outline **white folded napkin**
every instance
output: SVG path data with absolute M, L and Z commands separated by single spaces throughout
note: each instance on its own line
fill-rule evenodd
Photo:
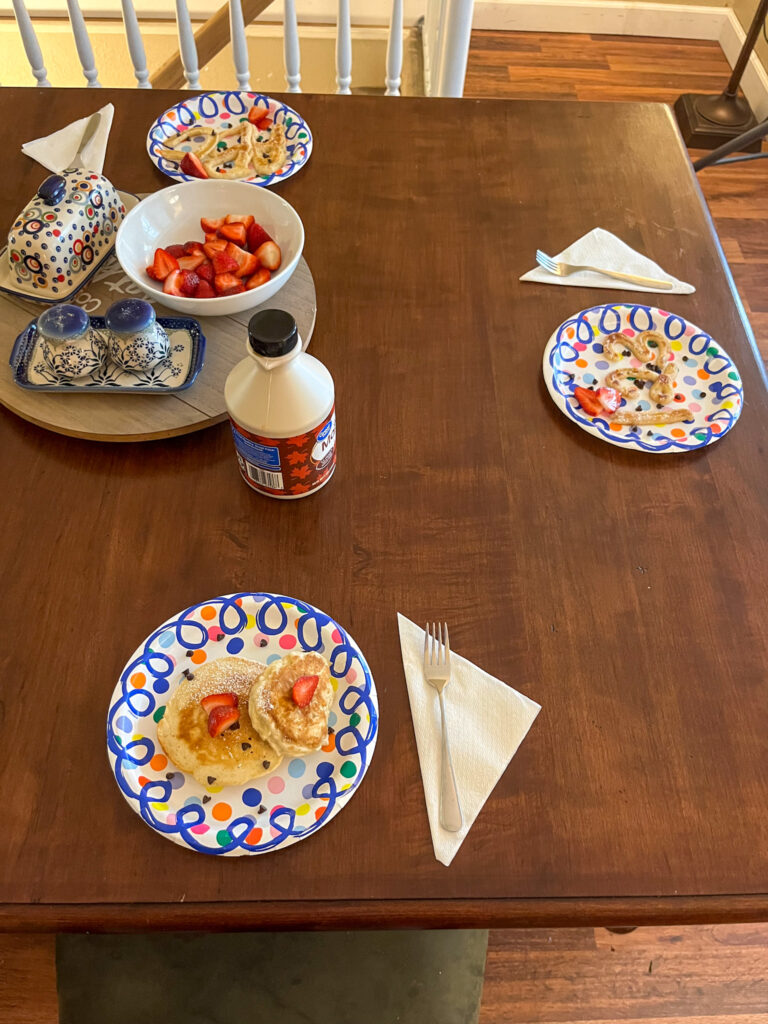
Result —
M 449 743 L 464 824 L 458 833 L 448 832 L 441 827 L 439 819 L 441 752 L 441 725 L 438 693 L 425 680 L 423 670 L 424 630 L 398 612 L 398 622 L 403 662 L 435 856 L 444 865 L 449 865 L 490 794 L 540 711 L 539 705 L 455 653 L 451 650 L 451 680 L 444 694 Z
M 674 287 L 670 289 L 654 288 L 621 281 L 597 273 L 580 271 L 565 277 L 558 277 L 538 266 L 521 276 L 520 280 L 559 285 L 651 292 L 662 294 L 689 294 L 695 292 L 695 287 L 675 278 L 649 259 L 631 248 L 615 235 L 601 228 L 596 228 L 576 241 L 560 253 L 551 257 L 555 260 L 578 265 L 586 265 L 665 280 L 673 283 Z
M 97 112 L 100 116 L 98 126 L 78 157 L 78 152 L 93 114 L 77 120 L 49 135 L 23 144 L 22 151 L 54 173 L 59 173 L 71 167 L 77 167 L 100 174 L 103 170 L 107 144 L 114 113 L 114 106 L 110 102 Z

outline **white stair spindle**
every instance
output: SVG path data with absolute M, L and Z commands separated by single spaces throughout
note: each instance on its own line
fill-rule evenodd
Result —
M 241 90 L 250 90 L 250 79 L 248 53 L 244 22 L 240 0 L 229 0 L 230 22 L 230 28 L 233 56 L 238 84 Z
M 123 19 L 129 51 L 134 68 L 134 72 L 139 88 L 151 88 L 144 47 L 135 11 L 132 0 L 121 0 Z
M 447 0 L 447 9 L 443 27 L 444 40 L 441 46 L 437 95 L 443 97 L 461 97 L 463 93 L 472 24 L 474 0 Z
M 352 63 L 351 34 L 350 21 L 350 5 L 349 0 L 339 0 L 338 9 L 336 50 L 336 58 L 337 74 L 336 78 L 337 86 L 336 93 L 341 94 L 350 94 Z
M 200 88 L 199 77 L 198 57 L 195 40 L 186 0 L 176 0 L 176 16 L 179 45 L 187 88 L 196 89 Z
M 400 96 L 401 77 L 403 60 L 403 0 L 393 0 L 392 12 L 389 33 L 386 64 L 386 96 Z
M 95 66 L 95 59 L 85 23 L 77 0 L 66 0 L 77 51 L 85 78 L 89 87 L 100 87 L 97 70 Z
M 300 83 L 301 79 L 300 68 L 300 49 L 295 6 L 295 0 L 284 0 L 284 51 L 285 73 L 288 91 L 294 93 L 301 92 Z
M 23 0 L 13 0 L 14 13 L 21 36 L 26 55 L 31 69 L 39 87 L 50 87 L 51 83 L 47 80 L 47 71 L 44 65 L 42 53 L 31 21 Z

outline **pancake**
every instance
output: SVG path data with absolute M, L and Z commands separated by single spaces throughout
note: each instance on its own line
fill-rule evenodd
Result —
M 256 679 L 250 691 L 249 710 L 251 719 L 259 733 L 282 754 L 299 755 L 320 749 L 327 740 L 328 728 L 328 716 L 333 697 L 329 663 L 317 653 L 290 654 L 272 663 Z M 304 675 L 319 675 L 319 682 L 310 703 L 305 707 L 296 706 L 292 697 L 292 689 L 295 682 Z
M 238 785 L 272 772 L 283 759 L 259 734 L 252 724 L 248 708 L 248 694 L 253 683 L 264 672 L 262 663 L 235 657 L 224 657 L 199 667 L 190 666 L 192 679 L 182 678 L 167 705 L 164 716 L 158 724 L 157 735 L 165 753 L 178 768 L 191 774 L 201 785 Z M 226 729 L 217 737 L 211 737 L 208 731 L 208 715 L 199 702 L 207 695 L 228 692 L 237 694 L 240 714 L 239 727 Z

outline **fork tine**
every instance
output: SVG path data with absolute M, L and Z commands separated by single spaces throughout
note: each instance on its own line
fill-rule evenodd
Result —
M 442 624 L 438 622 L 437 626 L 438 630 L 438 640 L 437 659 L 438 663 L 442 663 L 443 657 L 442 632 Z
M 436 664 L 438 656 L 436 623 L 432 622 L 431 641 L 431 664 Z
M 546 269 L 554 272 L 557 268 L 557 262 L 540 250 L 537 250 L 536 257 L 538 263 Z
M 444 623 L 445 629 L 445 658 L 446 666 L 450 667 L 450 648 L 448 628 L 447 622 Z
M 425 623 L 424 646 L 424 664 L 426 665 L 429 663 L 428 658 L 429 626 L 429 623 Z

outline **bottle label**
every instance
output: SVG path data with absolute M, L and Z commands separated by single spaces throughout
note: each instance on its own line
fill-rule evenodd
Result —
M 252 433 L 230 418 L 238 461 L 243 478 L 254 489 L 267 495 L 292 497 L 310 493 L 324 484 L 334 472 L 336 459 L 336 428 L 334 407 L 327 418 L 311 431 L 293 437 L 274 439 Z

